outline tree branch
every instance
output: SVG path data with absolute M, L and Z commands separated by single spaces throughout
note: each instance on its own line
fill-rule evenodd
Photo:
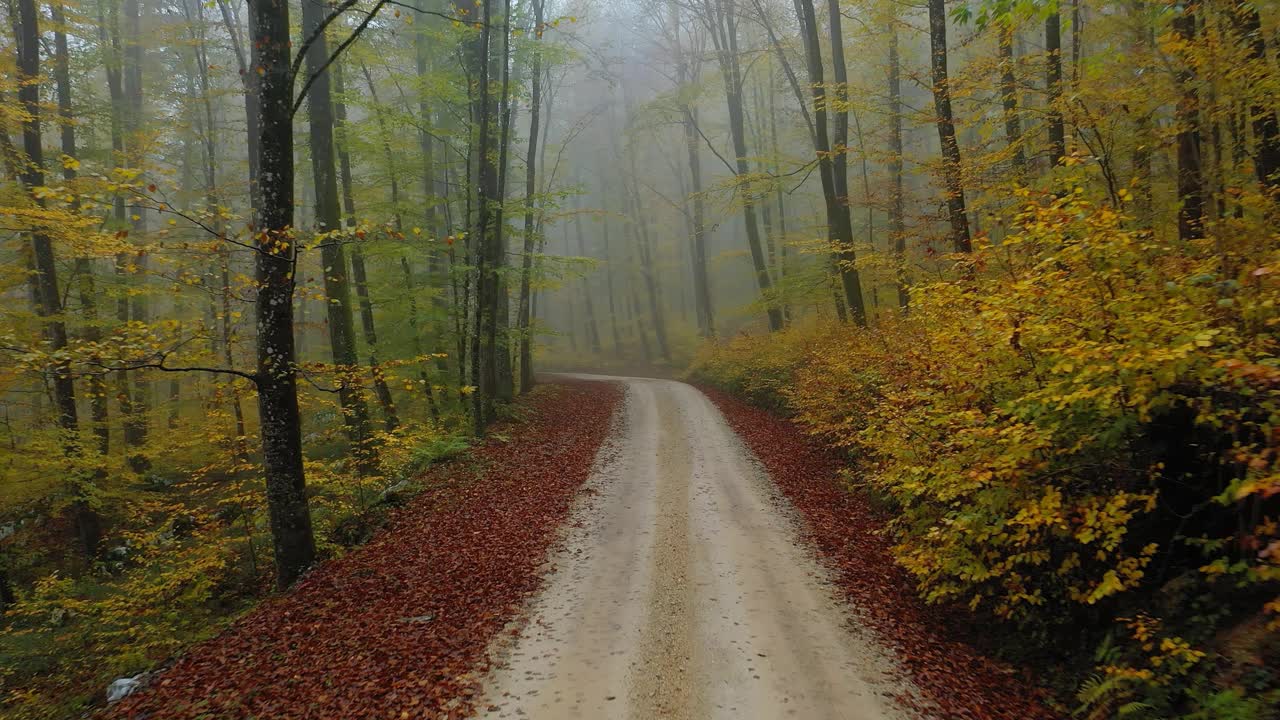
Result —
M 351 35 L 340 44 L 315 74 L 309 76 L 294 103 L 290 113 L 291 117 L 296 115 L 313 84 L 328 68 L 364 31 L 384 5 L 388 4 L 388 0 L 379 0 L 369 12 L 359 25 L 353 30 Z M 349 7 L 356 0 L 346 0 L 344 5 Z M 318 30 L 323 31 L 324 25 L 331 21 L 327 17 L 326 20 Z M 305 52 L 305 48 L 299 53 L 298 58 L 302 58 Z M 295 59 L 295 66 L 299 61 Z

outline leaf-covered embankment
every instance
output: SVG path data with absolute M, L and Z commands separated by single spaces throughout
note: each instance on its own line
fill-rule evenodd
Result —
M 913 681 L 937 708 L 921 708 L 926 714 L 955 719 L 1010 720 L 1046 720 L 1057 716 L 1041 703 L 1042 692 L 1015 675 L 1012 668 L 991 659 L 944 630 L 952 619 L 944 609 L 926 606 L 918 598 L 912 582 L 891 557 L 891 539 L 881 532 L 883 523 L 864 495 L 847 490 L 838 476 L 842 464 L 837 454 L 820 446 L 792 422 L 705 385 L 701 388 L 721 410 L 730 424 L 767 469 L 774 482 L 803 516 L 808 537 L 837 571 L 837 583 L 884 643 L 890 645 Z M 913 705 L 912 697 L 899 699 Z
M 616 385 L 569 381 L 540 391 L 523 406 L 528 416 L 508 439 L 496 427 L 489 441 L 464 458 L 431 471 L 427 490 L 394 515 L 387 528 L 366 545 L 309 573 L 289 594 L 267 601 L 218 637 L 200 645 L 156 677 L 149 688 L 112 708 L 112 718 L 278 717 L 301 718 L 362 718 L 463 716 L 475 691 L 475 670 L 483 663 L 486 646 L 540 583 L 539 567 L 569 510 L 575 492 L 588 477 L 622 393 Z

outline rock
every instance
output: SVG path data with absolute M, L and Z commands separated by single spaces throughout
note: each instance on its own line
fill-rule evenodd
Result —
M 402 492 L 409 486 L 408 480 L 401 480 L 386 488 L 379 494 L 378 502 L 393 502 L 397 500 Z
M 132 677 L 127 677 L 119 678 L 110 683 L 107 689 L 107 703 L 113 703 L 131 694 L 143 686 L 148 677 L 148 673 L 144 672 Z

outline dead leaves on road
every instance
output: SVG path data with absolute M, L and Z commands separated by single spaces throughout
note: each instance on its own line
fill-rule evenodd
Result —
M 898 698 L 906 705 L 915 707 L 926 716 L 955 720 L 1047 720 L 1058 717 L 1041 703 L 1043 692 L 1016 677 L 1011 668 L 984 656 L 946 629 L 967 620 L 921 603 L 909 578 L 895 564 L 889 552 L 890 540 L 879 532 L 883 524 L 863 496 L 844 487 L 838 476 L 841 463 L 837 455 L 820 447 L 792 423 L 714 389 L 702 388 L 770 473 L 773 480 L 804 517 L 808 535 L 825 559 L 839 571 L 836 580 L 854 605 L 884 643 L 893 648 L 900 663 L 925 697 L 925 704 L 909 697 Z

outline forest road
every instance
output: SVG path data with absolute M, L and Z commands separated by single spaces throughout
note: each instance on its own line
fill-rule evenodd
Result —
M 494 663 L 478 705 L 481 717 L 543 719 L 774 718 L 886 720 L 912 717 L 895 703 L 894 695 L 908 691 L 887 651 L 876 645 L 826 579 L 827 573 L 800 535 L 792 511 L 710 400 L 692 386 L 672 381 L 614 377 L 626 387 L 625 401 L 561 542 L 552 555 L 544 588 L 530 602 L 522 625 L 503 635 L 491 650 Z

